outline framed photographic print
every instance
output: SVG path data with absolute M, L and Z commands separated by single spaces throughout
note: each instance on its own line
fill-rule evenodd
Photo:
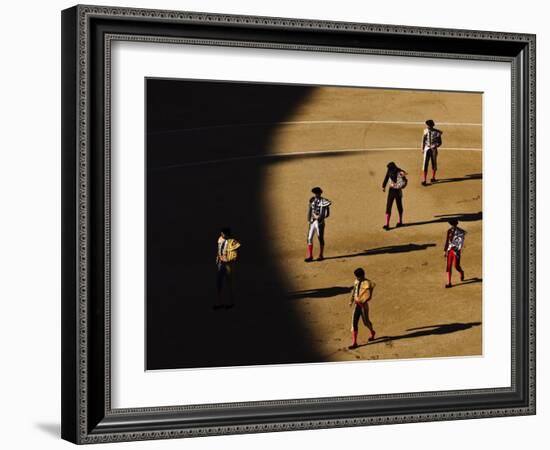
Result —
M 62 437 L 76 444 L 535 414 L 535 35 L 75 5 L 62 12 L 62 160 L 63 166 Z

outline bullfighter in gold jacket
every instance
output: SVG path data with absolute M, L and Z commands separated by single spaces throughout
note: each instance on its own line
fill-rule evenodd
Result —
M 218 301 L 212 308 L 217 309 L 224 307 L 227 309 L 234 307 L 233 279 L 234 267 L 239 258 L 239 250 L 241 246 L 240 242 L 233 238 L 231 232 L 230 228 L 223 228 L 220 233 L 217 244 L 216 267 L 217 265 L 217 287 Z M 222 300 L 222 292 L 224 285 L 226 285 L 230 300 L 229 304 L 224 304 Z
M 352 317 L 352 325 L 351 329 L 352 335 L 352 344 L 347 348 L 354 349 L 358 347 L 357 340 L 359 319 L 361 318 L 366 327 L 369 329 L 371 334 L 368 340 L 369 341 L 375 340 L 375 331 L 369 317 L 369 310 L 368 303 L 371 299 L 375 283 L 365 277 L 365 272 L 361 267 L 353 271 L 356 278 L 352 292 L 350 302 L 350 306 L 354 305 Z

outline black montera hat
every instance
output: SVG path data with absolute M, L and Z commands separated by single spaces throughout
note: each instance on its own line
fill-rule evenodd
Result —
M 458 221 L 457 219 L 450 219 L 448 222 L 449 224 L 453 226 L 457 226 L 459 222 Z
M 434 127 L 435 125 L 434 121 L 431 119 L 427 119 L 429 120 L 426 120 L 425 124 L 429 127 Z
M 316 187 L 312 188 L 311 192 L 315 194 L 322 194 L 323 192 L 321 188 L 319 187 Z

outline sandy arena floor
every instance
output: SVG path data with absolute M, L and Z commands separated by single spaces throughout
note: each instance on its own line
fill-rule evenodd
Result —
M 264 132 L 262 123 L 225 128 L 194 130 L 191 141 L 183 131 L 178 137 L 183 149 L 191 143 L 201 154 L 201 161 L 161 166 L 149 171 L 148 183 L 153 183 L 167 198 L 158 202 L 149 198 L 148 207 L 156 222 L 149 224 L 149 264 L 161 265 L 162 272 L 148 290 L 148 323 L 163 323 L 162 329 L 148 327 L 149 368 L 187 367 L 321 361 L 337 361 L 481 355 L 482 349 L 482 160 L 481 94 L 372 90 L 316 88 L 290 118 L 270 129 L 269 154 L 255 158 L 253 148 L 239 147 L 240 136 Z M 230 224 L 244 247 L 235 277 L 237 304 L 233 310 L 211 311 L 215 299 L 215 246 L 219 224 Z M 378 283 L 369 308 L 378 339 L 367 344 L 368 330 L 360 323 L 359 348 L 349 351 L 351 315 L 349 295 L 355 267 L 364 267 L 368 277 Z M 306 211 L 311 187 L 319 185 L 333 204 L 326 228 L 325 261 L 305 264 Z M 381 188 L 387 162 L 392 161 L 409 173 L 409 184 L 404 191 L 405 227 L 394 229 L 398 214 L 394 206 L 390 231 L 383 230 L 386 195 Z M 460 283 L 455 272 L 453 289 L 443 289 L 446 281 L 443 247 L 449 217 L 457 217 L 467 233 L 462 262 L 467 281 Z M 424 119 L 432 118 L 444 133 L 439 156 L 438 183 L 425 187 L 420 184 L 422 156 L 420 148 Z M 250 172 L 261 173 L 248 184 Z M 275 284 L 284 278 L 284 288 Z M 230 153 L 219 153 L 225 145 Z M 257 205 L 249 210 L 247 201 Z

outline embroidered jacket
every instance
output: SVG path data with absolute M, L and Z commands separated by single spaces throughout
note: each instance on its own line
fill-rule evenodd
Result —
M 331 201 L 323 197 L 316 198 L 315 196 L 309 199 L 309 205 L 307 217 L 307 220 L 310 224 L 316 220 L 320 223 L 323 223 L 325 219 L 330 215 L 330 209 Z
M 422 147 L 425 152 L 430 149 L 438 149 L 442 144 L 442 131 L 438 129 L 434 128 L 426 128 L 424 131 L 422 141 Z
M 461 251 L 464 246 L 464 243 L 466 231 L 458 227 L 452 228 L 448 230 L 444 247 L 445 251 L 449 251 L 449 250 L 453 249 L 457 251 Z
M 372 292 L 375 286 L 375 282 L 365 278 L 361 280 L 355 280 L 354 285 L 352 292 L 352 296 L 351 300 L 356 303 L 360 304 L 364 304 L 372 299 Z
M 220 236 L 218 240 L 217 261 L 224 263 L 230 263 L 236 261 L 238 257 L 238 253 L 237 251 L 241 246 L 240 242 L 235 239 L 231 238 L 226 239 Z

